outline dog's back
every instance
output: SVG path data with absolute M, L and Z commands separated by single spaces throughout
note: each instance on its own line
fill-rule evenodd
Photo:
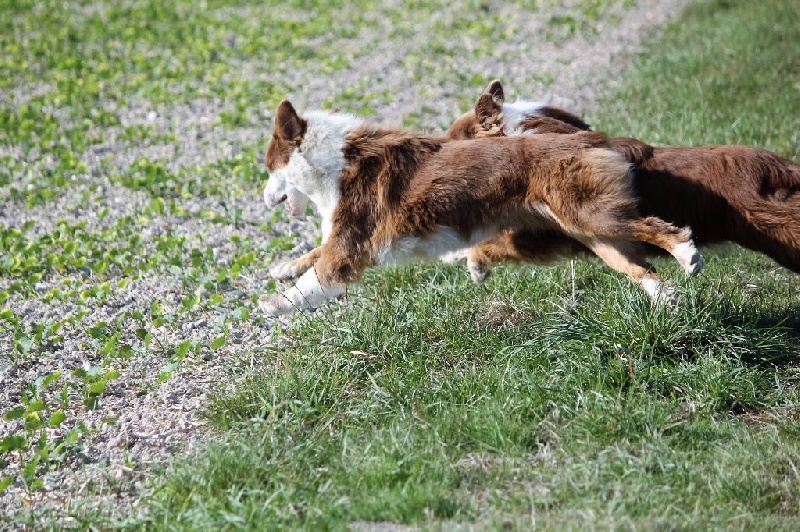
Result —
M 486 138 L 470 141 L 451 141 L 443 144 L 438 152 L 430 154 L 411 179 L 401 208 L 395 215 L 399 233 L 412 233 L 422 227 L 432 233 L 439 224 L 453 227 L 464 235 L 487 223 L 513 225 L 510 214 L 530 211 L 532 216 L 542 218 L 539 208 L 556 210 L 563 218 L 561 222 L 569 224 L 575 213 L 595 201 L 600 202 L 618 201 L 614 208 L 624 208 L 626 212 L 636 209 L 628 175 L 629 165 L 622 157 L 607 148 L 607 136 L 601 132 L 582 132 L 574 135 L 540 135 Z

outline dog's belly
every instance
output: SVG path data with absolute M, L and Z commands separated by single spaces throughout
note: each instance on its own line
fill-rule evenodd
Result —
M 495 226 L 485 227 L 474 230 L 469 239 L 464 239 L 451 227 L 438 225 L 433 233 L 425 237 L 409 236 L 400 236 L 396 237 L 379 249 L 375 259 L 378 265 L 400 265 L 416 261 L 438 260 L 444 255 L 450 252 L 463 249 L 488 240 L 496 236 L 501 228 Z

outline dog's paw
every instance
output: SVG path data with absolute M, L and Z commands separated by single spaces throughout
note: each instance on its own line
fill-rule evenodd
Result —
M 455 264 L 460 262 L 464 262 L 467 258 L 469 249 L 458 249 L 460 250 L 450 251 L 440 256 L 441 263 L 450 264 Z
M 475 283 L 480 284 L 486 281 L 486 279 L 492 274 L 492 267 L 490 263 L 483 262 L 479 262 L 468 260 L 468 268 L 472 279 Z
M 258 306 L 261 311 L 268 316 L 277 316 L 290 313 L 293 311 L 293 307 L 286 297 L 280 294 L 270 294 L 259 297 Z
M 652 302 L 656 305 L 664 307 L 669 310 L 676 310 L 681 306 L 682 302 L 676 289 L 670 281 L 665 282 L 654 279 L 645 279 L 640 282 L 642 287 L 651 298 Z
M 685 269 L 686 273 L 690 276 L 694 276 L 701 272 L 704 267 L 705 262 L 703 256 L 698 252 L 700 251 L 695 251 L 695 253 L 692 257 L 688 265 Z
M 269 270 L 270 276 L 277 280 L 284 280 L 293 279 L 299 276 L 303 272 L 299 272 L 293 261 L 289 261 L 272 267 Z
M 694 276 L 701 272 L 704 266 L 704 259 L 700 253 L 692 242 L 688 242 L 677 245 L 674 251 L 674 255 L 681 265 L 685 272 L 689 276 Z
M 654 298 L 655 303 L 673 311 L 679 309 L 683 302 L 680 297 L 675 287 L 669 282 L 665 282 L 661 286 L 658 292 Z

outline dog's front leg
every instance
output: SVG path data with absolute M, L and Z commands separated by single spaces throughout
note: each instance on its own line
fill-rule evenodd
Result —
M 302 274 L 294 286 L 282 294 L 273 294 L 261 296 L 259 300 L 259 307 L 266 315 L 273 316 L 291 313 L 298 310 L 306 310 L 318 307 L 328 300 L 343 294 L 345 290 L 345 284 L 332 284 L 323 286 L 320 282 L 316 269 L 312 267 Z
M 492 259 L 487 255 L 486 250 L 491 247 L 492 243 L 487 244 L 481 244 L 474 246 L 468 250 L 467 266 L 473 282 L 480 284 L 486 281 L 492 272 Z
M 286 280 L 296 278 L 312 268 L 319 258 L 321 251 L 321 246 L 318 246 L 307 253 L 293 260 L 271 267 L 269 272 L 272 277 L 279 280 Z

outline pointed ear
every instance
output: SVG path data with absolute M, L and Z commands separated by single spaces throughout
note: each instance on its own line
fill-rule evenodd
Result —
M 498 80 L 493 80 L 487 87 L 484 93 L 491 96 L 496 105 L 501 106 L 504 102 L 504 91 L 501 82 Z
M 280 138 L 285 140 L 298 142 L 301 141 L 306 131 L 307 122 L 297 115 L 296 111 L 288 100 L 284 100 L 279 105 L 275 117 L 275 134 Z
M 486 131 L 498 123 L 501 110 L 501 106 L 494 101 L 493 97 L 489 94 L 482 94 L 478 100 L 475 107 L 475 115 L 476 119 Z

